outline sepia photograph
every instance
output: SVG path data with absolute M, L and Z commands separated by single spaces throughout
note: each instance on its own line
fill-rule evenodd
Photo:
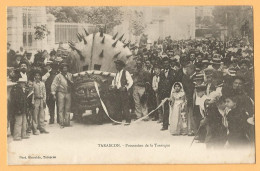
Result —
M 29 6 L 7 6 L 7 15 L 7 88 L 7 165 L 106 164 L 255 164 L 255 90 L 254 63 L 254 27 L 252 6 Z

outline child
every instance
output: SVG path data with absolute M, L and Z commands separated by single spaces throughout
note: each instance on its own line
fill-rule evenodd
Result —
M 186 107 L 185 109 L 186 103 L 186 99 L 182 84 L 180 82 L 176 82 L 175 84 L 174 82 L 169 100 L 170 102 L 170 106 L 169 125 L 169 130 L 172 135 L 181 135 L 179 134 L 185 135 L 187 134 L 187 130 L 186 113 Z
M 225 103 L 225 98 L 221 97 L 214 103 L 209 104 L 207 108 L 207 112 L 206 119 L 207 121 L 205 125 L 207 131 L 205 141 L 207 149 L 208 148 L 223 148 L 226 142 L 227 138 L 227 134 L 226 113 L 227 115 Z
M 39 132 L 40 130 L 40 133 L 46 133 L 44 134 L 50 133 L 45 130 L 44 117 L 44 108 L 46 108 L 46 92 L 45 85 L 41 80 L 41 71 L 37 70 L 34 73 L 34 80 L 33 84 L 34 94 L 33 105 L 34 105 L 33 124 L 33 134 L 35 135 L 39 135 Z M 39 131 L 37 130 L 39 129 Z
M 227 115 L 228 129 L 229 132 L 227 137 L 229 145 L 232 147 L 236 147 L 248 144 L 248 141 L 246 133 L 247 131 L 247 122 L 248 116 L 243 111 L 240 107 L 241 105 L 240 100 L 238 96 L 229 96 L 231 97 L 226 97 L 225 101 L 226 107 L 230 110 Z
M 206 88 L 207 88 L 205 84 L 195 85 L 195 103 L 193 109 L 193 116 L 195 124 L 195 127 L 197 131 L 200 126 L 200 129 L 195 138 L 197 140 L 200 142 L 204 142 L 206 133 L 205 125 L 204 127 L 201 123 L 202 122 L 204 122 L 205 118 L 205 107 L 204 103 L 207 98 L 206 93 Z
M 26 99 L 27 95 L 26 88 L 25 88 L 27 80 L 24 78 L 19 78 L 18 82 L 17 82 L 18 84 L 13 87 L 10 93 L 12 101 L 11 101 L 13 109 L 15 119 L 13 135 L 13 140 L 16 141 L 20 141 L 23 139 L 28 139 L 29 137 L 30 136 L 26 135 L 26 113 L 27 108 Z

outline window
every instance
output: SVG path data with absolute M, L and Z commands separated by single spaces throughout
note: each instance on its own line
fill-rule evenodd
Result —
M 31 21 L 32 17 L 31 14 L 28 14 L 28 28 L 31 28 Z
M 26 28 L 27 22 L 27 17 L 25 13 L 23 13 L 23 27 Z
M 23 32 L 23 45 L 24 47 L 27 46 L 27 39 L 26 41 L 27 37 L 26 32 Z
M 28 36 L 28 46 L 32 46 L 32 32 L 30 32 Z
M 84 65 L 86 66 L 83 66 L 83 71 L 89 70 L 88 69 L 88 65 Z
M 94 70 L 100 70 L 101 66 L 101 65 L 94 64 Z

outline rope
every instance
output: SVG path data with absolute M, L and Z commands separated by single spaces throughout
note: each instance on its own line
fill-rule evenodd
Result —
M 96 82 L 94 82 L 94 84 L 95 88 L 100 100 L 102 106 L 104 111 L 105 111 L 106 115 L 108 116 L 110 120 L 116 123 L 122 124 L 124 122 L 121 122 L 117 121 L 110 117 L 110 116 L 104 103 L 102 99 L 101 100 L 100 92 L 98 88 L 98 86 Z M 133 122 L 131 123 L 136 123 L 142 120 L 150 115 L 161 107 L 168 99 L 169 98 L 165 98 L 156 108 L 156 109 L 153 110 L 146 115 L 140 118 Z

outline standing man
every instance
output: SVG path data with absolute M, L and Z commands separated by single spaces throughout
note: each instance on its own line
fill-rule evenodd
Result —
M 160 75 L 160 78 L 158 86 L 158 94 L 160 98 L 160 101 L 164 100 L 165 98 L 169 98 L 170 96 L 171 90 L 173 85 L 175 81 L 175 74 L 173 70 L 171 69 L 170 64 L 170 59 L 165 57 L 164 59 L 163 57 L 163 69 Z M 163 131 L 168 129 L 169 121 L 169 105 L 168 100 L 163 106 L 163 127 L 160 129 Z
M 46 107 L 46 92 L 45 85 L 41 80 L 41 71 L 39 70 L 35 70 L 34 75 L 34 81 L 33 86 L 34 92 L 33 103 L 34 107 L 33 122 L 33 133 L 34 135 L 38 135 L 40 130 L 40 133 L 43 133 L 48 134 L 49 132 L 45 130 L 45 126 L 44 121 L 45 115 L 44 110 Z
M 51 70 L 48 72 L 49 77 L 47 78 L 45 82 L 46 92 L 46 103 L 48 107 L 50 116 L 50 119 L 49 124 L 54 124 L 55 108 L 55 104 L 56 102 L 53 97 L 51 93 L 51 86 L 55 77 L 58 73 L 58 64 L 56 63 L 51 63 L 50 66 L 51 66 Z M 59 123 L 59 115 L 57 112 L 57 123 Z
M 18 84 L 13 87 L 10 93 L 11 97 L 11 101 L 15 120 L 14 124 L 13 137 L 14 141 L 20 141 L 23 139 L 27 139 L 30 137 L 26 135 L 26 122 L 27 102 L 27 97 L 26 84 L 27 80 L 23 78 L 19 78 L 18 83 L 17 81 Z
M 7 67 L 14 67 L 15 58 L 16 54 L 15 51 L 10 48 L 11 44 L 9 43 L 7 43 Z
M 23 78 L 27 80 L 31 80 L 30 79 L 28 75 L 28 66 L 26 62 L 22 61 L 19 63 L 19 67 L 17 70 L 16 69 L 13 77 L 11 77 L 11 80 L 15 82 L 19 80 L 19 78 Z
M 117 71 L 118 71 L 113 81 L 110 89 L 114 89 L 115 91 L 116 97 L 117 97 L 115 102 L 116 108 L 116 110 L 115 110 L 117 113 L 115 117 L 115 120 L 121 122 L 123 118 L 126 120 L 126 125 L 129 125 L 131 122 L 131 120 L 129 108 L 129 103 L 128 90 L 132 87 L 133 83 L 132 77 L 131 76 L 129 72 L 124 69 L 125 65 L 125 63 L 121 60 L 116 60 L 115 62 Z M 113 123 L 115 125 L 119 123 Z
M 57 99 L 58 108 L 59 118 L 59 123 L 61 128 L 68 127 L 70 127 L 70 120 L 71 100 L 71 92 L 73 84 L 72 78 L 72 74 L 68 72 L 68 64 L 63 62 L 62 64 L 61 62 L 61 73 L 57 74 L 54 79 L 51 86 L 51 92 L 55 101 Z M 56 98 L 56 94 L 57 92 L 57 96 Z
M 182 78 L 182 82 L 185 94 L 186 94 L 187 104 L 187 113 L 188 131 L 188 135 L 193 137 L 195 129 L 195 124 L 193 115 L 194 105 L 194 88 L 195 90 L 194 77 L 196 76 L 195 65 L 191 63 L 189 63 L 185 66 L 184 67 L 186 71 L 183 76 Z
M 147 98 L 147 94 L 146 90 L 148 89 L 148 86 L 151 86 L 151 74 L 143 69 L 142 62 L 139 60 L 137 60 L 136 63 L 136 70 L 133 76 L 134 83 L 132 84 L 134 85 L 133 90 L 133 96 L 135 104 L 135 113 L 138 119 L 148 114 Z

